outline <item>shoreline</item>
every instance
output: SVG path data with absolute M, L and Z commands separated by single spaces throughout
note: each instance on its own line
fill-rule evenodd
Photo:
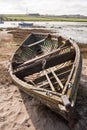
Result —
M 12 22 L 10 21 L 15 22 L 21 22 L 19 21 L 26 22 L 24 21 L 29 22 L 82 22 L 86 23 L 87 21 L 87 20 L 83 20 L 79 21 L 81 20 L 74 21 L 76 20 L 71 21 L 73 20 L 20 20 L 22 19 L 18 20 L 13 20 L 15 19 L 11 20 L 13 19 L 9 20 L 3 20 L 6 22 Z
M 17 21 L 65 21 L 69 22 L 67 21 L 72 22 L 87 22 L 87 17 L 69 17 L 65 16 L 67 17 L 61 16 L 62 17 L 56 16 L 51 16 L 47 15 L 49 16 L 44 15 L 36 16 L 31 16 L 23 14 L 7 14 L 9 15 L 4 14 L 3 16 L 3 20 L 14 21 L 12 20 Z

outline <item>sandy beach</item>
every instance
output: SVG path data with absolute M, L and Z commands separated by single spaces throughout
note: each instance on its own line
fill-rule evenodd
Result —
M 18 46 L 19 42 L 21 43 L 22 40 L 28 35 L 29 31 L 31 32 L 31 30 L 27 31 L 25 31 L 25 36 L 23 32 L 24 31 L 16 30 L 11 30 L 11 29 L 7 31 L 4 28 L 4 31 L 0 31 L 0 130 L 70 130 L 70 129 L 64 119 L 57 114 L 55 113 L 45 106 L 38 101 L 21 91 L 18 88 L 12 81 L 8 71 L 10 58 L 13 53 Z M 76 125 L 74 129 L 75 130 L 87 130 L 87 59 L 83 59 L 82 70 L 82 71 L 79 88 L 78 91 L 76 105 L 76 109 L 80 116 L 79 120 Z M 18 43 L 16 36 L 18 36 L 19 34 L 18 41 Z M 37 31 L 39 32 L 43 31 L 41 30 Z M 13 33 L 16 32 L 15 34 Z

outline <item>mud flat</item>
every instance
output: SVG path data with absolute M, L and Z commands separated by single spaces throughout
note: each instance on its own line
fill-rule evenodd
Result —
M 0 34 L 0 130 L 70 130 L 70 129 L 67 125 L 66 121 L 61 117 L 57 114 L 56 114 L 39 102 L 33 98 L 29 96 L 23 92 L 20 91 L 17 86 L 15 86 L 9 75 L 8 69 L 9 67 L 9 61 L 11 56 L 14 51 L 25 37 L 27 36 L 24 36 L 30 33 L 25 30 L 21 31 L 23 30 L 13 29 L 9 29 L 9 31 L 10 33 L 5 32 L 8 30 L 4 30 L 4 32 L 1 31 Z M 87 130 L 87 59 L 83 59 L 82 71 L 80 83 L 77 96 L 76 107 L 75 107 L 79 115 L 77 123 L 75 126 L 76 127 L 72 130 Z M 39 32 L 44 32 L 41 30 L 35 30 Z M 18 43 L 17 41 L 18 38 Z

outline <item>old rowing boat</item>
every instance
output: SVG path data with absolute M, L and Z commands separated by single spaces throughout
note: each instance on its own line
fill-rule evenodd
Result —
M 10 64 L 10 74 L 13 80 L 19 87 L 21 89 L 28 94 L 34 97 L 39 100 L 44 104 L 51 108 L 53 110 L 57 112 L 61 115 L 67 120 L 70 120 L 73 107 L 74 108 L 78 86 L 79 81 L 81 72 L 81 57 L 80 52 L 78 46 L 74 41 L 65 39 L 60 36 L 53 36 L 49 34 L 48 35 L 42 34 L 30 34 L 25 41 L 21 44 L 12 57 Z

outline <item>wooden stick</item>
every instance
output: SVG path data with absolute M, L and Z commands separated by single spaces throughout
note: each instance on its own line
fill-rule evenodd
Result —
M 45 81 L 46 82 L 39 84 L 41 85 L 37 85 L 37 88 L 46 88 L 43 86 L 48 86 L 49 84 L 49 83 Z M 61 80 L 64 84 L 66 81 L 66 79 L 61 79 Z M 55 85 L 59 83 L 56 81 L 52 83 L 54 84 L 52 85 Z
M 48 40 L 49 35 L 52 36 L 49 34 L 43 39 L 38 41 L 31 44 L 24 46 L 27 47 L 31 47 L 41 43 L 42 42 L 44 42 L 47 38 Z
M 51 71 L 58 83 L 62 90 L 64 87 L 62 83 L 55 73 L 51 67 L 50 69 Z
M 27 47 L 31 47 L 35 45 L 40 44 L 40 43 L 45 41 L 46 37 L 45 39 L 43 39 L 32 44 L 24 46 Z
M 62 92 L 63 96 L 64 95 L 66 91 L 71 78 L 71 77 L 73 74 L 75 68 L 74 64 L 73 66 L 69 76 L 64 88 Z
M 62 68 L 56 68 L 55 72 L 58 77 L 59 77 L 60 74 L 64 74 L 62 73 L 69 71 L 67 70 L 71 70 L 72 64 L 72 63 L 69 65 L 65 66 Z M 36 83 L 43 82 L 45 80 L 45 76 L 43 75 L 39 77 L 37 77 L 34 79 L 32 80 Z M 50 77 L 51 79 L 51 72 L 48 73 Z M 52 75 L 52 77 L 53 77 L 53 76 Z
M 55 89 L 52 84 L 50 79 L 46 71 L 45 70 L 43 71 L 48 81 L 48 83 L 49 83 L 52 90 L 53 91 L 55 91 Z

